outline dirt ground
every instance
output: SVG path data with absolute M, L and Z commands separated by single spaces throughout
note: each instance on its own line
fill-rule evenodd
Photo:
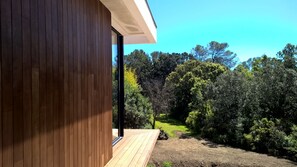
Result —
M 228 147 L 222 145 L 218 145 L 204 140 L 200 140 L 193 138 L 181 139 L 176 138 L 172 139 L 166 140 L 161 140 L 157 141 L 156 145 L 153 151 L 152 156 L 149 162 L 150 164 L 154 164 L 161 167 L 164 161 L 171 161 L 174 167 L 261 167 L 288 167 L 297 166 L 297 163 L 284 159 L 274 157 L 264 154 L 260 154 L 239 149 Z

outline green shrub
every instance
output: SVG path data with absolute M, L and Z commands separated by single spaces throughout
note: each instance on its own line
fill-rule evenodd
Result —
M 296 162 L 297 160 L 297 126 L 295 125 L 293 125 L 292 129 L 291 127 L 292 132 L 290 134 L 287 138 L 288 143 L 288 147 L 284 148 L 288 151 L 287 152 L 291 159 L 295 160 Z
M 149 167 L 155 167 L 155 165 L 151 163 L 150 163 L 146 166 Z
M 259 121 L 254 121 L 254 125 L 250 128 L 250 133 L 248 134 L 244 134 L 244 137 L 247 142 L 251 147 L 251 149 L 256 151 L 269 153 L 275 155 L 282 155 L 284 150 L 284 147 L 287 146 L 286 134 L 282 131 L 277 128 L 276 124 L 272 121 L 267 119 L 268 118 L 264 118 Z M 280 122 L 277 119 L 276 122 Z
M 164 161 L 162 165 L 164 167 L 172 167 L 172 162 L 168 161 Z
M 197 132 L 198 131 L 199 133 L 201 126 L 201 122 L 200 124 L 199 117 L 201 116 L 201 112 L 197 111 L 191 111 L 188 116 L 186 120 L 186 124 L 193 130 Z

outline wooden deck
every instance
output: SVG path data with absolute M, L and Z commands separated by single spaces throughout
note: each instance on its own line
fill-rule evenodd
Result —
M 132 129 L 125 129 L 124 134 L 124 138 L 116 144 L 113 148 L 113 157 L 108 163 L 105 167 L 144 167 L 147 165 L 156 142 L 159 134 L 159 130 L 152 130 Z

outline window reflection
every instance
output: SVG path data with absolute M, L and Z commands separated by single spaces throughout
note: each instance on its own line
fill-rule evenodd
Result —
M 118 35 L 113 30 L 112 32 L 112 117 L 113 115 L 112 128 L 113 140 L 115 140 L 118 136 L 118 130 L 119 126 L 118 121 L 118 81 L 119 83 L 118 76 L 118 65 L 117 61 L 118 55 Z

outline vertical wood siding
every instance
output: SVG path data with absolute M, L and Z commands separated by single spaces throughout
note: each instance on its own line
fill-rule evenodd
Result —
M 0 16 L 1 20 L 0 29 L 0 140 L 0 167 L 103 167 L 112 157 L 112 137 L 111 88 L 112 84 L 111 63 L 111 13 L 97 0 L 0 0 Z

